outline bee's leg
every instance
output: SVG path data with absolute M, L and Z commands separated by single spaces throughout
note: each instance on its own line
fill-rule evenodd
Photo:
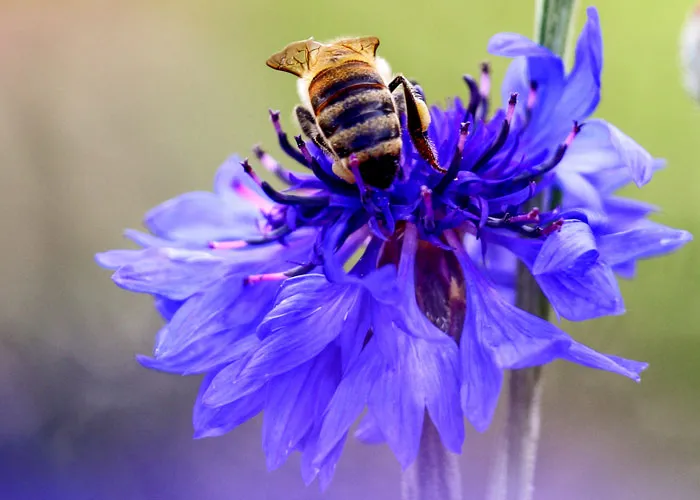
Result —
M 326 155 L 337 161 L 337 157 L 328 144 L 319 127 L 313 115 L 309 110 L 302 106 L 296 106 L 294 110 L 297 119 L 304 135 L 317 145 Z
M 436 152 L 427 135 L 427 130 L 430 123 L 430 114 L 427 106 L 410 82 L 403 75 L 398 75 L 388 85 L 390 91 L 394 91 L 400 86 L 402 86 L 408 131 L 415 146 L 421 155 L 430 165 L 434 169 L 445 174 L 446 170 L 438 164 Z

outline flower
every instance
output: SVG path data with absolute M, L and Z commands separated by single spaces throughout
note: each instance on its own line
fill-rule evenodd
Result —
M 648 221 L 652 207 L 611 194 L 619 186 L 636 179 L 641 185 L 660 164 L 638 145 L 605 121 L 580 122 L 594 110 L 599 95 L 602 44 L 596 11 L 592 9 L 579 41 L 575 69 L 565 78 L 560 58 L 517 35 L 497 35 L 490 44 L 491 52 L 517 56 L 506 80 L 507 104 L 488 119 L 488 67 L 484 67 L 480 84 L 466 76 L 471 96 L 466 108 L 458 98 L 444 109 L 432 107 L 429 134 L 446 174 L 430 168 L 404 130 L 401 171 L 388 190 L 380 190 L 343 181 L 332 172 L 332 160 L 312 143 L 297 137 L 293 148 L 273 111 L 271 117 L 283 150 L 306 170 L 300 174 L 286 169 L 260 148 L 255 149 L 257 160 L 289 187 L 281 192 L 259 178 L 249 163 L 231 156 L 218 171 L 213 192 L 187 193 L 149 211 L 144 224 L 151 234 L 128 231 L 141 250 L 113 250 L 96 256 L 100 265 L 115 270 L 113 281 L 128 290 L 152 295 L 166 323 L 156 337 L 153 357 L 138 357 L 146 367 L 181 374 L 205 374 L 192 416 L 196 437 L 221 435 L 264 410 L 262 439 L 269 469 L 279 467 L 294 450 L 302 454 L 302 475 L 307 484 L 317 477 L 323 488 L 329 483 L 352 423 L 368 409 L 357 435 L 364 441 L 385 441 L 405 468 L 416 458 L 425 415 L 433 421 L 446 448 L 459 453 L 464 439 L 464 416 L 479 430 L 486 429 L 494 414 L 504 370 L 536 366 L 560 359 L 638 379 L 647 364 L 600 353 L 574 340 L 553 324 L 516 307 L 512 299 L 517 258 L 528 267 L 558 314 L 575 321 L 624 312 L 615 272 L 629 277 L 637 260 L 674 250 L 690 239 L 690 234 Z M 542 190 L 561 192 L 560 206 L 523 209 Z M 525 77 L 531 91 L 523 105 L 511 90 L 520 91 Z

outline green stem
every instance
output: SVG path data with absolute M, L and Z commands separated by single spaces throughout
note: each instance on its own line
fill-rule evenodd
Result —
M 537 450 L 540 432 L 540 408 L 543 389 L 542 367 L 531 368 L 512 371 L 509 378 L 508 411 L 506 427 L 498 454 L 489 496 L 489 500 L 531 500 L 534 492 L 534 480 Z M 563 56 L 567 51 L 567 41 L 572 29 L 576 0 L 536 0 L 535 32 L 537 41 L 559 56 Z M 549 303 L 527 268 L 520 261 L 518 265 L 516 296 L 516 305 L 522 309 L 545 319 L 549 317 Z M 545 193 L 541 193 L 531 200 L 526 210 L 535 207 L 542 207 L 545 203 Z M 558 204 L 559 193 L 554 192 L 549 199 Z

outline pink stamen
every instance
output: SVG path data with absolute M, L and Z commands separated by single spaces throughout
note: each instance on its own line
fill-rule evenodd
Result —
M 509 100 L 506 113 L 506 120 L 510 123 L 514 114 L 516 105 L 517 103 L 518 94 L 516 93 L 512 93 Z
M 255 275 L 251 275 L 244 279 L 244 284 L 253 284 L 261 282 L 274 281 L 282 281 L 287 279 L 289 277 L 283 272 L 279 272 L 277 273 L 272 273 Z
M 488 98 L 490 91 L 491 82 L 490 73 L 490 67 L 489 63 L 485 62 L 481 66 L 481 72 L 479 86 L 479 93 L 482 98 Z
M 275 173 L 280 169 L 279 163 L 275 160 L 267 153 L 258 146 L 254 147 L 254 153 L 264 168 L 270 172 Z
M 459 135 L 457 148 L 460 155 L 463 152 L 466 141 L 467 140 L 470 127 L 470 122 L 463 122 L 460 127 L 460 135 Z
M 249 163 L 248 159 L 246 158 L 241 162 L 241 166 L 242 166 L 245 172 L 258 186 L 262 186 L 262 182 L 261 180 L 257 175 Z
M 349 156 L 348 163 L 349 168 L 353 174 L 359 190 L 362 196 L 366 191 L 366 187 L 362 178 L 360 174 L 359 163 L 357 156 L 354 153 Z
M 542 234 L 543 236 L 547 236 L 555 232 L 559 231 L 562 227 L 564 222 L 563 219 L 557 219 L 559 220 L 553 222 L 549 225 L 546 227 L 542 229 Z
M 508 222 L 518 223 L 523 222 L 538 222 L 540 217 L 540 212 L 539 208 L 535 207 L 534 208 L 527 213 L 528 214 L 523 214 L 509 218 Z
M 238 180 L 234 180 L 232 187 L 236 194 L 253 205 L 266 214 L 273 210 L 276 206 L 271 202 L 264 198 L 244 184 Z
M 582 127 L 578 122 L 574 121 L 574 123 L 573 127 L 571 131 L 567 137 L 564 143 L 565 146 L 568 147 L 570 146 L 574 139 L 580 131 Z
M 538 85 L 537 82 L 533 81 L 530 84 L 530 88 L 526 105 L 528 110 L 532 110 L 534 107 L 536 102 Z
M 243 240 L 234 240 L 232 241 L 212 241 L 208 243 L 209 248 L 213 249 L 222 250 L 238 249 L 246 247 L 249 244 Z
M 426 186 L 421 186 L 421 194 L 423 202 L 425 209 L 425 217 L 426 227 L 430 228 L 434 227 L 434 210 L 432 200 L 432 191 Z

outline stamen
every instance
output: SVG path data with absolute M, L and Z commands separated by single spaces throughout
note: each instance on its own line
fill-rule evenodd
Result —
M 292 185 L 296 183 L 292 172 L 286 169 L 270 155 L 257 145 L 252 149 L 256 157 L 267 171 L 271 172 L 288 185 Z
M 282 193 L 276 190 L 267 182 L 263 181 L 261 187 L 267 196 L 275 202 L 284 205 L 292 205 L 310 207 L 319 207 L 326 206 L 329 201 L 329 195 L 311 196 L 302 196 L 284 193 Z
M 310 271 L 316 266 L 312 263 L 306 263 L 308 264 L 303 264 L 283 272 L 261 274 L 248 276 L 244 280 L 244 284 L 248 285 L 262 282 L 273 281 L 282 281 L 286 279 L 308 273 Z
M 295 136 L 296 144 L 308 165 L 311 169 L 316 177 L 327 186 L 336 190 L 348 193 L 352 191 L 352 187 L 346 182 L 334 175 L 330 174 L 324 170 L 316 159 L 310 153 L 306 144 L 301 135 Z
M 361 197 L 364 201 L 367 191 L 367 189 L 363 179 L 362 178 L 359 167 L 360 165 L 357 157 L 354 153 L 349 156 L 348 162 L 348 166 L 352 173 L 355 178 L 356 183 L 360 192 Z
M 288 139 L 287 135 L 282 129 L 281 124 L 279 119 L 280 115 L 280 111 L 269 110 L 270 117 L 278 137 L 278 141 L 280 146 L 285 153 L 301 164 L 308 167 L 308 165 L 303 155 L 292 147 Z
M 509 100 L 506 113 L 506 121 L 510 124 L 511 121 L 513 117 L 515 111 L 515 107 L 517 103 L 518 94 L 516 93 L 512 93 L 509 99 Z
M 470 98 L 469 103 L 467 107 L 465 119 L 464 120 L 474 119 L 481 100 L 478 86 L 475 80 L 469 75 L 464 75 L 463 79 L 469 89 L 470 94 Z
M 294 137 L 297 146 L 304 158 L 306 162 L 309 167 L 311 165 L 313 160 L 311 155 L 307 147 L 305 142 L 303 140 L 301 135 L 297 135 Z
M 490 93 L 490 64 L 487 62 L 483 62 L 481 65 L 481 75 L 479 88 L 479 92 L 482 99 L 487 99 Z
M 583 126 L 581 123 L 581 125 L 576 121 L 574 121 L 572 130 L 571 131 L 567 137 L 564 143 L 565 147 L 569 147 L 578 133 L 579 133 Z
M 421 188 L 421 196 L 423 200 L 424 212 L 424 220 L 426 229 L 431 231 L 435 228 L 435 224 L 434 211 L 432 200 L 432 191 L 427 186 L 423 185 Z
M 271 212 L 274 208 L 274 204 L 264 198 L 237 179 L 233 179 L 232 188 L 236 193 L 240 197 L 257 207 L 264 214 Z
M 489 111 L 490 101 L 489 99 L 491 83 L 490 72 L 490 66 L 488 62 L 481 63 L 481 74 L 479 87 L 479 91 L 481 99 L 481 104 L 479 110 L 479 118 L 485 119 Z
M 455 151 L 450 164 L 446 172 L 434 188 L 436 194 L 442 193 L 456 177 L 460 168 L 464 150 L 470 127 L 470 122 L 465 122 L 460 125 L 460 133 Z
M 240 163 L 243 168 L 245 172 L 258 186 L 262 186 L 262 182 L 261 180 L 257 175 L 249 163 L 248 159 L 246 158 Z
M 562 160 L 568 148 L 581 130 L 584 124 L 580 124 L 575 121 L 571 131 L 563 143 L 558 146 L 553 157 L 542 164 L 534 171 L 518 177 L 512 180 L 512 182 L 518 182 L 540 176 L 549 172 L 555 168 Z
M 536 102 L 537 96 L 538 83 L 534 80 L 530 82 L 530 89 L 528 95 L 526 106 L 528 113 L 534 108 Z
M 510 129 L 510 125 L 514 112 L 517 101 L 518 93 L 512 93 L 509 100 L 505 118 L 502 124 L 502 126 L 496 139 L 493 143 L 476 162 L 472 170 L 473 172 L 478 173 L 480 169 L 488 163 L 500 150 L 504 145 L 507 139 Z
M 272 273 L 255 275 L 251 275 L 245 278 L 244 281 L 245 284 L 252 284 L 267 281 L 281 281 L 287 279 L 287 276 L 282 271 L 278 273 Z
M 527 213 L 515 216 L 506 216 L 505 218 L 507 222 L 512 223 L 517 223 L 538 222 L 540 218 L 540 211 L 538 207 L 535 207 Z
M 239 249 L 248 246 L 247 242 L 243 240 L 234 240 L 230 241 L 210 241 L 208 244 L 209 248 L 218 250 L 220 249 L 224 250 L 235 249 Z
M 564 223 L 563 219 L 558 219 L 542 229 L 541 232 L 542 236 L 547 236 L 555 232 L 560 231 Z

